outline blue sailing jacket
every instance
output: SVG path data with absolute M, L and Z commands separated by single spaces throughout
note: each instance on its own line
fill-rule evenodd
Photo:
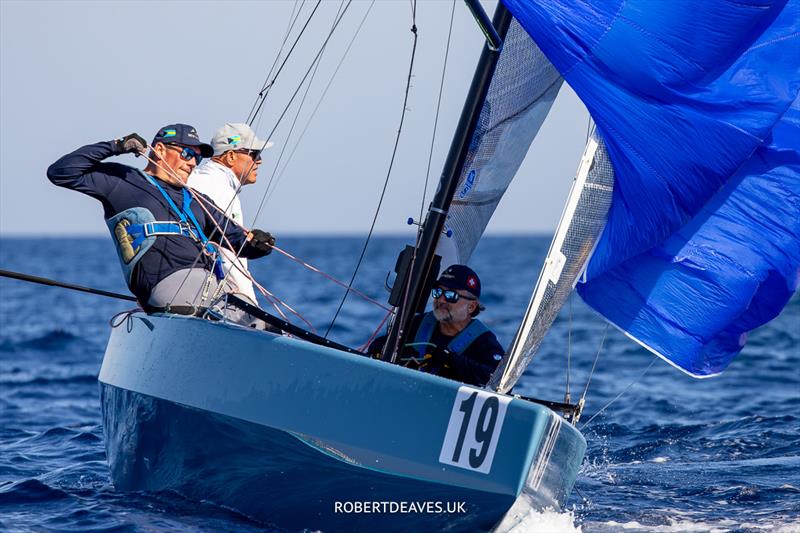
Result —
M 81 192 L 99 200 L 104 207 L 104 219 L 115 221 L 117 216 L 123 212 L 149 212 L 156 221 L 177 221 L 177 216 L 159 189 L 148 181 L 147 176 L 137 169 L 122 164 L 102 162 L 108 157 L 119 155 L 113 142 L 105 141 L 82 147 L 60 158 L 48 168 L 47 175 L 50 181 L 56 185 Z M 130 289 L 143 304 L 147 302 L 152 289 L 160 280 L 179 270 L 196 267 L 213 271 L 214 261 L 209 255 L 202 253 L 204 244 L 186 236 L 176 234 L 153 237 L 126 277 Z M 224 228 L 227 239 L 236 250 L 244 244 L 241 255 L 248 258 L 258 258 L 267 254 L 246 243 L 247 230 L 225 217 L 210 199 L 199 193 L 194 193 L 212 216 L 208 216 L 197 200 L 188 206 L 208 240 L 226 246 L 217 227 Z M 183 189 L 164 182 L 159 181 L 159 185 L 177 207 L 184 209 Z

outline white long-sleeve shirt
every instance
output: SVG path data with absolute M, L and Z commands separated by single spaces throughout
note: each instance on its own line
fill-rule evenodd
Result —
M 239 182 L 233 171 L 227 167 L 209 159 L 205 159 L 194 170 L 190 176 L 187 183 L 189 187 L 210 197 L 219 208 L 236 223 L 244 225 L 243 215 L 240 201 L 236 193 Z M 247 273 L 247 259 L 236 257 L 234 252 L 220 246 L 223 260 L 223 267 L 226 274 L 226 284 L 229 288 L 228 292 L 239 292 L 251 299 L 254 303 L 257 302 L 253 285 L 248 278 L 239 268 Z

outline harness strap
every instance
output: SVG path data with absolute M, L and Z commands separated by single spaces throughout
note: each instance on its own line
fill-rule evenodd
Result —
M 418 350 L 420 355 L 424 355 L 427 346 L 433 335 L 437 322 L 433 313 L 429 312 L 424 315 L 421 322 L 414 339 L 414 344 L 420 347 Z
M 152 236 L 171 235 L 180 235 L 198 240 L 187 224 L 170 221 L 157 221 L 143 224 L 131 224 L 126 227 L 127 232 L 133 239 L 132 245 L 135 249 L 148 237 Z
M 205 235 L 201 226 L 190 208 L 192 198 L 185 186 L 182 190 L 183 196 L 183 205 L 180 209 L 168 194 L 163 188 L 153 177 L 146 173 L 142 172 L 147 181 L 156 187 L 189 231 L 190 235 L 186 235 L 182 231 L 178 234 L 192 237 L 202 244 L 205 251 L 214 258 L 214 274 L 219 281 L 224 277 L 224 273 L 221 255 Z M 171 232 L 168 234 L 176 234 Z
M 460 332 L 448 345 L 447 350 L 454 353 L 462 353 L 481 335 L 489 330 L 482 322 L 476 319 L 472 319 L 465 329 Z
M 472 319 L 464 330 L 463 330 L 450 341 L 445 349 L 448 352 L 460 354 L 464 352 L 476 339 L 489 330 L 479 319 Z M 429 312 L 424 315 L 414 339 L 414 344 L 421 347 L 420 355 L 424 355 L 425 346 L 429 344 L 434 332 L 434 329 L 437 325 L 437 321 L 433 313 Z

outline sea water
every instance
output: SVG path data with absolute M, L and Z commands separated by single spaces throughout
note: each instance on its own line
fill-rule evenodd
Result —
M 653 356 L 602 321 L 576 297 L 563 310 L 516 392 L 562 401 L 568 380 L 573 402 L 582 395 L 595 355 L 601 351 L 588 391 L 581 429 L 589 442 L 586 457 L 565 511 L 520 512 L 509 531 L 659 531 L 757 531 L 781 532 L 800 531 L 800 298 L 796 295 L 776 320 L 750 334 L 748 345 L 722 376 L 695 381 L 658 359 L 649 369 Z M 210 503 L 189 501 L 175 493 L 118 493 L 110 483 L 103 442 L 96 380 L 109 331 L 109 317 L 132 306 L 127 302 L 0 278 L 0 530 L 119 531 L 259 531 L 269 527 Z M 549 242 L 546 236 L 488 237 L 480 245 L 471 263 L 483 282 L 484 320 L 506 346 L 511 341 L 527 303 Z M 108 238 L 28 238 L 0 239 L 0 268 L 126 293 L 114 251 Z M 251 264 L 254 274 L 269 290 L 292 307 L 322 333 L 328 329 L 345 289 L 276 252 Z M 291 237 L 278 240 L 281 247 L 339 280 L 349 280 L 364 241 L 356 237 Z M 393 279 L 387 275 L 406 240 L 381 236 L 372 240 L 354 286 L 382 302 Z M 384 311 L 351 293 L 330 332 L 331 339 L 353 346 L 364 344 L 383 318 Z M 595 414 L 624 391 L 628 391 L 595 418 Z

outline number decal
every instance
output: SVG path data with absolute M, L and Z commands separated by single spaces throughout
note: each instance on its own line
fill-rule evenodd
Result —
M 508 403 L 512 398 L 465 386 L 459 388 L 453 407 L 439 458 L 440 462 L 479 472 L 486 473 L 490 471 Z
M 456 464 L 459 460 L 468 424 L 462 422 L 459 432 L 458 438 L 453 455 L 452 460 Z M 477 393 L 478 392 L 473 392 L 468 399 L 461 402 L 460 411 L 464 413 L 464 420 L 469 422 Z
M 475 435 L 476 441 L 481 445 L 480 452 L 476 454 L 474 449 L 470 450 L 469 457 L 470 466 L 477 469 L 482 464 L 486 457 L 496 423 L 499 406 L 499 400 L 495 397 L 491 397 L 486 399 L 480 412 L 475 431 Z M 486 416 L 490 410 L 492 414 L 487 424 L 486 420 Z

